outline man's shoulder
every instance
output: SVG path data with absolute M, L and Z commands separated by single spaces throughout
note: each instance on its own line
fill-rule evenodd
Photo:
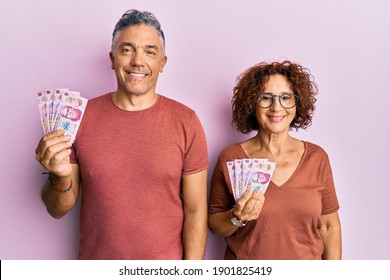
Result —
M 191 114 L 195 112 L 193 109 L 186 105 L 178 101 L 167 97 L 162 95 L 160 95 L 162 104 L 165 108 L 169 108 L 172 112 L 175 112 L 176 111 L 177 113 L 182 112 L 186 112 L 191 113 Z
M 172 99 L 165 96 L 160 95 L 161 98 L 160 107 L 164 112 L 172 116 L 178 120 L 185 121 L 193 121 L 198 118 L 197 117 L 195 110 L 184 104 L 178 101 Z
M 110 93 L 107 93 L 97 96 L 94 97 L 89 99 L 88 102 L 90 104 L 96 104 L 100 103 L 105 102 L 110 98 Z
M 88 101 L 86 109 L 86 113 L 89 113 L 101 110 L 101 109 L 109 104 L 110 100 L 110 93 L 107 93 L 88 99 Z

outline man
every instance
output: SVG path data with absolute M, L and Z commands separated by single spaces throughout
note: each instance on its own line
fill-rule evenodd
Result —
M 82 184 L 79 259 L 203 259 L 207 232 L 207 167 L 208 163 L 206 142 L 203 129 L 194 111 L 181 104 L 155 92 L 158 75 L 162 72 L 167 60 L 164 51 L 164 34 L 157 19 L 150 13 L 131 10 L 124 14 L 115 27 L 110 55 L 111 63 L 117 79 L 117 91 L 89 100 L 88 104 L 75 141 L 72 146 L 69 141 L 70 137 L 59 130 L 49 133 L 42 138 L 36 150 L 36 158 L 50 173 L 49 179 L 43 187 L 42 197 L 49 213 L 56 218 L 62 218 L 75 204 Z

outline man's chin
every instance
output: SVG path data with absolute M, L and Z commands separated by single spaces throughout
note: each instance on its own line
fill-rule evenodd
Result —
M 142 96 L 146 96 L 154 93 L 154 92 L 149 90 L 149 89 L 144 88 L 126 87 L 123 91 L 126 95 L 131 96 L 137 96 L 141 97 Z

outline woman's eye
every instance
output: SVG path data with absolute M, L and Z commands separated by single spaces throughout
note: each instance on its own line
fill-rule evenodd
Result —
M 263 95 L 261 98 L 261 100 L 266 101 L 272 100 L 272 97 L 268 95 Z

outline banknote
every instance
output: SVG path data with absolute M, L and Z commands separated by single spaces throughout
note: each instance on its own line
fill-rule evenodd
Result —
M 239 197 L 241 196 L 243 192 L 243 188 L 242 175 L 242 159 L 235 159 L 234 162 L 234 169 L 235 181 L 236 191 Z
M 276 166 L 276 163 L 262 160 L 258 160 L 256 159 L 253 163 L 250 172 L 249 186 L 248 186 L 250 190 L 254 191 L 255 190 L 260 190 L 264 192 L 266 191 L 271 180 L 271 178 Z
M 74 141 L 83 116 L 88 100 L 80 95 L 81 92 L 73 91 L 67 88 L 62 88 L 58 89 L 51 89 L 39 91 L 37 94 L 38 98 L 38 105 L 42 127 L 45 134 L 60 128 L 64 129 L 66 134 L 71 136 L 71 143 Z
M 78 105 L 76 101 L 74 106 L 73 104 L 73 100 L 77 100 L 82 97 L 80 97 L 80 92 L 74 91 L 72 91 L 68 89 L 65 89 L 61 90 L 60 88 L 59 93 L 60 91 L 58 103 L 56 107 L 56 112 L 55 110 L 53 121 L 53 125 L 55 129 L 59 128 L 59 125 L 60 121 L 64 115 L 66 115 L 65 109 L 70 107 L 68 106 L 74 107 L 78 107 Z
M 266 159 L 262 158 L 255 158 L 251 159 L 247 158 L 237 159 L 231 161 L 226 162 L 227 166 L 228 172 L 233 194 L 235 201 L 239 200 L 244 193 L 248 190 L 260 190 L 264 192 L 266 191 L 271 180 L 271 178 L 276 166 L 276 163 L 270 162 Z
M 46 96 L 45 91 L 40 91 L 37 93 L 38 103 L 38 108 L 39 108 L 41 124 L 43 128 L 43 130 L 45 134 L 49 132 L 47 116 L 46 101 Z
M 237 189 L 235 185 L 235 180 L 234 165 L 234 161 L 230 161 L 226 163 L 227 165 L 228 172 L 232 189 L 233 195 L 235 200 L 237 200 L 238 195 L 237 193 Z
M 48 123 L 48 127 L 49 131 L 50 131 L 54 130 L 52 128 L 51 120 L 53 113 L 53 107 L 52 107 L 54 96 L 54 91 L 53 89 L 49 89 L 49 90 L 44 91 L 44 93 L 46 97 L 46 118 Z

